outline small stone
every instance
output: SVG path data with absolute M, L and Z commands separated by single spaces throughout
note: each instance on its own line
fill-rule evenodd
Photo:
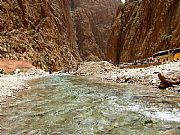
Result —
M 17 69 L 13 72 L 16 74 L 19 74 L 21 70 L 22 69 Z

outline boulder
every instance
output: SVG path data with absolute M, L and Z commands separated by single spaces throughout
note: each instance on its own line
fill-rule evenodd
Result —
M 174 85 L 179 85 L 180 83 L 180 76 L 175 76 L 173 73 L 173 76 L 169 76 L 169 78 L 164 76 L 160 73 L 158 73 L 158 76 L 161 82 L 159 86 L 160 89 L 164 89 L 170 87 L 172 87 Z

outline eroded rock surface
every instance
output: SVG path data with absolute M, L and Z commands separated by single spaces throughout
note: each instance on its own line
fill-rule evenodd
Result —
M 90 60 L 97 61 L 104 59 L 105 59 L 105 54 L 107 46 L 107 41 L 111 31 L 111 25 L 117 9 L 120 3 L 120 0 L 72 0 L 74 5 L 73 7 L 72 5 L 72 12 L 74 12 L 74 20 L 76 29 L 78 45 L 80 54 L 84 61 L 85 60 L 90 61 Z
M 180 47 L 180 2 L 179 0 L 132 0 L 127 2 L 119 7 L 117 16 L 113 24 L 111 36 L 110 35 L 108 46 L 108 54 L 107 52 L 108 59 L 112 60 L 114 64 L 121 62 L 131 62 L 135 60 L 150 57 L 154 53 L 161 50 L 171 49 L 175 48 Z
M 70 13 L 70 0 L 35 0 L 37 1 L 29 0 L 0 0 L 0 54 L 1 58 L 6 58 L 16 60 L 24 60 L 24 59 L 32 61 L 34 66 L 39 67 L 37 68 L 48 69 L 50 65 L 54 70 L 58 70 L 62 67 L 72 67 L 77 65 L 77 63 L 80 59 L 78 52 L 76 41 L 71 18 Z

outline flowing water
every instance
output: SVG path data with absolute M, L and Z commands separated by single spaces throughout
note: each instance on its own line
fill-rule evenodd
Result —
M 180 135 L 180 95 L 177 93 L 173 93 L 166 91 L 162 91 L 144 86 L 128 85 L 118 85 L 92 80 L 70 76 L 53 76 L 35 80 L 30 83 L 33 89 L 24 91 L 18 93 L 15 98 L 4 104 L 0 108 L 0 134 L 5 135 L 46 135 L 103 135 L 107 134 L 118 135 Z

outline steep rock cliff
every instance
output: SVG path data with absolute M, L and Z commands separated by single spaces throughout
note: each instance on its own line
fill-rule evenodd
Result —
M 77 36 L 77 40 L 80 54 L 83 60 L 88 60 L 86 61 L 92 60 L 96 61 L 100 60 L 105 59 L 105 54 L 107 46 L 107 40 L 110 35 L 111 24 L 112 24 L 117 9 L 120 3 L 120 0 L 71 0 L 72 2 L 72 14 L 74 11 L 74 19 Z
M 1 0 L 0 3 L 0 54 L 1 58 L 6 58 L 16 60 L 24 60 L 24 59 L 32 61 L 34 66 L 44 69 L 52 68 L 54 70 L 58 70 L 64 67 L 70 67 L 75 66 L 80 59 L 77 46 L 71 18 L 70 13 L 70 0 L 8 0 Z
M 112 60 L 114 64 L 121 62 L 131 62 L 135 60 L 150 57 L 154 53 L 158 51 L 163 50 L 180 47 L 180 0 L 128 0 L 125 4 L 120 6 L 114 22 L 112 27 L 112 31 L 111 35 L 109 39 L 107 51 L 107 57 Z

